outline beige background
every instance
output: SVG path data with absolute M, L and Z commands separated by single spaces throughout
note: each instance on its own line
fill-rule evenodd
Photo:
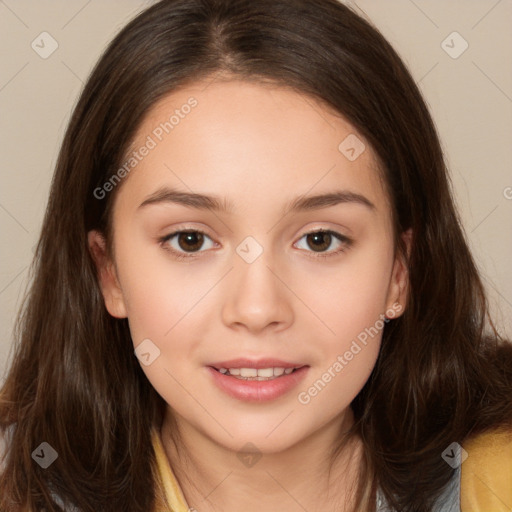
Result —
M 494 312 L 500 329 L 512 337 L 512 29 L 512 0 L 355 0 L 347 3 L 374 23 L 394 46 L 405 61 L 419 85 L 431 109 L 445 150 L 458 204 L 470 244 L 485 279 Z M 12 342 L 12 328 L 15 313 L 20 304 L 27 282 L 27 272 L 41 225 L 51 178 L 59 147 L 70 113 L 85 80 L 104 47 L 126 22 L 151 2 L 131 0 L 0 0 L 0 116 L 1 149 L 0 227 L 2 231 L 0 282 L 1 331 L 0 336 L 0 381 L 8 364 Z M 44 60 L 30 45 L 43 32 L 47 32 L 57 41 L 58 49 Z M 442 48 L 449 44 L 452 54 L 463 48 L 464 40 L 470 45 L 458 58 L 453 58 Z M 450 36 L 442 47 L 442 42 L 455 31 L 463 38 Z

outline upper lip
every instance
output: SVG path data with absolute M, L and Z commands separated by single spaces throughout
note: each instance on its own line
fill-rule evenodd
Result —
M 270 358 L 254 359 L 240 358 L 224 361 L 212 363 L 211 366 L 217 369 L 224 368 L 252 368 L 259 369 L 280 367 L 283 368 L 299 368 L 306 365 L 301 363 L 287 362 L 278 359 Z

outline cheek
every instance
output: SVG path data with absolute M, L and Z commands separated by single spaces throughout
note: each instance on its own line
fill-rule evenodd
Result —
M 365 345 L 355 340 L 347 344 L 338 352 L 331 354 L 327 364 L 313 372 L 311 378 L 299 391 L 297 400 L 303 412 L 318 418 L 325 424 L 337 416 L 341 411 L 346 410 L 354 399 L 359 393 L 368 379 L 374 367 L 380 347 L 380 336 L 376 336 L 372 344 Z
M 302 281 L 301 293 L 305 302 L 314 305 L 314 312 L 321 321 L 318 325 L 317 364 L 310 380 L 303 388 L 304 400 L 299 402 L 305 405 L 314 401 L 319 405 L 338 410 L 340 406 L 347 407 L 365 383 L 372 371 L 379 353 L 382 334 L 386 324 L 384 315 L 386 310 L 388 288 L 390 281 L 392 262 L 392 249 L 383 242 L 370 245 L 365 249 L 349 255 L 336 268 L 334 278 L 332 267 L 329 271 L 325 269 Z
M 196 272 L 191 266 L 171 262 L 165 251 L 155 243 L 150 245 L 146 243 L 145 247 L 137 248 L 119 245 L 118 269 L 133 340 L 136 346 L 142 339 L 148 338 L 157 340 L 161 343 L 170 338 L 172 333 L 179 329 L 190 314 L 195 313 L 195 305 L 199 305 L 206 290 L 215 283 L 214 276 L 209 277 L 201 272 Z
M 327 350 L 342 349 L 345 344 L 376 324 L 386 310 L 391 274 L 393 253 L 389 241 L 375 238 L 375 242 L 369 243 L 363 248 L 347 252 L 341 259 L 339 264 L 315 264 L 315 271 L 301 273 L 300 279 L 295 280 L 295 289 L 306 304 L 310 305 L 316 315 L 320 320 L 321 335 L 323 339 L 333 341 L 326 345 Z
M 331 301 L 324 300 L 322 315 L 331 332 L 327 331 L 322 335 L 316 348 L 317 364 L 312 367 L 311 375 L 300 391 L 297 401 L 304 406 L 310 406 L 309 411 L 315 410 L 320 415 L 327 414 L 323 420 L 327 421 L 349 405 L 363 387 L 374 368 L 380 349 L 382 334 L 385 324 L 383 314 L 384 294 L 362 290 L 359 283 L 347 279 L 343 287 L 331 286 Z M 321 302 L 316 302 L 319 308 L 322 306 Z
M 205 337 L 206 327 L 211 326 L 214 307 L 214 293 L 209 293 L 215 286 L 219 279 L 217 274 L 206 265 L 202 267 L 182 265 L 170 262 L 164 250 L 156 255 L 154 249 L 138 250 L 124 253 L 118 264 L 133 345 L 142 369 L 153 386 L 166 402 L 185 410 L 193 406 L 189 394 L 200 396 L 205 392 L 199 388 L 199 380 L 190 377 L 192 369 L 196 369 L 199 364 L 198 354 Z M 138 353 L 147 353 L 147 349 L 157 355 L 149 365 L 145 365 Z M 183 393 L 183 385 L 189 393 Z

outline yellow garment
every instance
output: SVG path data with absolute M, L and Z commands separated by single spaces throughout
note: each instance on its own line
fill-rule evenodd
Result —
M 187 512 L 195 510 L 189 508 L 184 497 L 180 487 L 172 471 L 164 449 L 162 443 L 159 431 L 156 429 L 152 429 L 152 442 L 156 456 L 160 482 L 164 496 L 159 496 L 158 505 L 156 509 L 157 512 Z
M 461 466 L 461 512 L 512 512 L 512 431 L 499 432 L 495 431 L 480 435 L 463 443 L 463 448 L 469 454 Z M 152 432 L 152 439 L 156 457 L 161 484 L 165 498 L 161 499 L 156 512 L 187 512 L 195 510 L 188 507 L 180 487 L 172 471 L 161 441 L 160 434 L 155 428 Z M 163 499 L 167 500 L 168 506 L 164 503 Z
M 495 431 L 480 435 L 463 443 L 464 450 L 468 453 L 468 458 L 461 464 L 461 512 L 512 512 L 512 431 Z

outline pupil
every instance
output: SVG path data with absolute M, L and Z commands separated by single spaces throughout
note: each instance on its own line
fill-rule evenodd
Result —
M 181 249 L 186 250 L 184 251 L 191 250 L 192 253 L 195 249 L 199 249 L 201 247 L 203 240 L 203 235 L 198 232 L 184 232 L 179 235 L 178 240 Z
M 331 234 L 323 232 L 317 232 L 319 233 L 308 234 L 308 243 L 313 240 L 313 245 L 310 245 L 315 251 L 320 252 L 320 251 L 328 248 L 330 244 L 331 240 Z M 323 240 L 326 237 L 327 241 Z

